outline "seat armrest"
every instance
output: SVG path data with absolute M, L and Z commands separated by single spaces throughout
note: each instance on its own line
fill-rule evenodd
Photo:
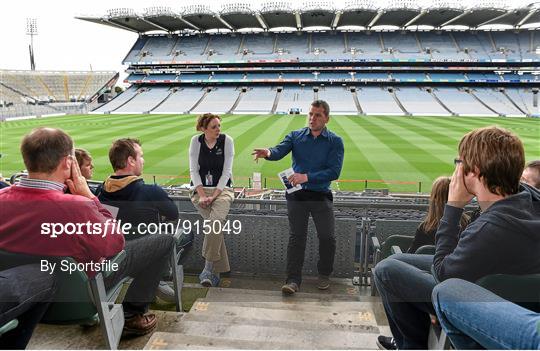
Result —
M 391 248 L 391 250 L 392 254 L 401 253 L 403 253 L 400 247 L 396 245 L 393 245 Z
M 121 251 L 113 257 L 109 259 L 111 266 L 116 263 L 117 264 L 119 265 L 127 256 L 125 250 L 123 250 Z M 106 270 L 102 271 L 102 273 L 104 278 L 110 277 L 109 276 L 113 273 L 115 273 L 115 270 Z
M 372 236 L 371 238 L 373 246 L 375 250 L 380 250 L 381 246 L 379 241 L 377 237 L 376 236 Z

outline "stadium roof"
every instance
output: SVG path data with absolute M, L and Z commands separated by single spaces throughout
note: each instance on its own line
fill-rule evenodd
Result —
M 285 27 L 300 29 L 311 27 L 325 27 L 335 29 L 346 26 L 354 26 L 368 28 L 387 26 L 405 28 L 413 26 L 429 26 L 439 29 L 455 25 L 477 28 L 487 25 L 508 25 L 517 28 L 534 23 L 540 23 L 540 2 L 519 8 L 509 8 L 505 3 L 494 0 L 487 0 L 473 7 L 463 7 L 460 2 L 452 2 L 441 0 L 431 7 L 419 7 L 414 0 L 390 0 L 386 7 L 377 7 L 376 2 L 369 0 L 351 0 L 342 8 L 335 8 L 330 2 L 323 0 L 312 0 L 303 3 L 296 9 L 289 2 L 279 0 L 265 2 L 258 8 L 254 8 L 249 2 L 224 4 L 218 12 L 205 5 L 192 5 L 177 10 L 166 7 L 150 7 L 139 13 L 129 8 L 110 9 L 105 16 L 77 16 L 78 19 L 112 26 L 139 33 L 154 31 L 176 32 L 189 30 L 194 31 L 203 31 L 224 29 L 233 31 L 249 28 L 256 28 L 264 30 Z

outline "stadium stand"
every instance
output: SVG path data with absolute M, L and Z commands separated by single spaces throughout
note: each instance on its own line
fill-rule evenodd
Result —
M 106 91 L 111 89 L 117 81 L 119 75 L 115 72 L 75 72 L 26 71 L 0 70 L 0 118 L 54 114 L 73 113 L 87 113 L 87 104 L 96 100 Z
M 190 113 L 200 114 L 208 112 L 217 113 L 227 113 L 232 109 L 233 105 L 242 93 L 241 90 L 238 90 L 234 87 L 219 86 L 221 87 L 212 87 L 204 99 L 190 110 Z
M 404 107 L 410 114 L 417 115 L 447 115 L 448 113 L 427 91 L 417 87 L 400 87 L 395 90 L 396 95 L 402 103 Z
M 243 95 L 241 100 L 234 110 L 235 113 L 270 113 L 272 109 L 277 92 L 277 88 L 271 87 L 251 87 L 246 89 L 246 91 Z
M 128 9 L 114 9 L 105 17 L 78 17 L 83 20 L 99 23 L 107 23 L 137 32 L 139 37 L 124 59 L 129 75 L 125 82 L 133 85 L 121 97 L 98 109 L 96 113 L 144 112 L 169 113 L 201 112 L 262 113 L 298 113 L 305 110 L 307 102 L 317 96 L 330 99 L 336 113 L 353 114 L 530 116 L 538 114 L 533 100 L 538 98 L 536 66 L 540 59 L 540 40 L 536 28 L 528 29 L 521 27 L 539 18 L 534 7 L 520 8 L 515 14 L 528 14 L 519 20 L 491 4 L 479 5 L 469 12 L 459 8 L 430 7 L 426 13 L 400 6 L 375 10 L 353 1 L 340 10 L 328 9 L 322 4 L 309 3 L 307 8 L 295 10 L 285 7 L 277 13 L 274 4 L 266 4 L 259 12 L 248 5 L 229 4 L 216 13 L 203 6 L 185 8 L 181 19 L 170 14 L 175 12 L 167 8 L 154 8 L 148 13 L 138 14 Z M 61 87 L 51 83 L 51 94 L 40 85 L 34 87 L 40 96 L 55 96 L 62 93 Z M 513 25 L 511 30 L 491 30 L 481 27 L 484 23 Z M 465 30 L 446 27 L 451 24 L 469 27 Z M 415 25 L 430 26 L 434 29 L 414 29 Z M 350 25 L 361 25 L 365 29 L 350 29 Z M 346 98 L 342 101 L 339 94 L 344 91 Z
M 357 111 L 357 107 L 355 103 L 353 95 L 348 87 L 342 87 L 326 86 L 318 89 L 318 98 L 324 100 L 328 102 L 332 109 L 332 114 L 337 114 L 350 113 L 350 111 Z
M 174 87 L 172 91 L 171 95 L 152 111 L 152 113 L 188 113 L 206 94 L 206 88 L 201 89 L 201 87 Z
M 277 106 L 276 113 L 307 113 L 306 109 L 314 99 L 314 92 L 312 88 L 308 86 L 302 87 L 297 87 L 292 86 L 288 87 L 285 87 L 281 93 L 281 97 Z
M 358 99 L 363 110 L 366 114 L 379 115 L 392 114 L 401 115 L 405 113 L 401 110 L 395 100 L 389 92 L 387 87 L 364 87 L 359 91 L 357 91 Z
M 140 89 L 139 93 L 134 96 L 128 103 L 121 106 L 114 110 L 119 113 L 147 113 L 151 111 L 163 100 L 170 94 L 168 87 L 154 86 Z

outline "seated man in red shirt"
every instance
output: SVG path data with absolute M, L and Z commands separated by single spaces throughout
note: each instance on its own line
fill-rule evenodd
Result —
M 49 128 L 37 128 L 23 138 L 20 149 L 29 177 L 21 179 L 20 183 L 0 191 L 0 200 L 2 215 L 0 226 L 0 249 L 8 252 L 41 256 L 70 256 L 84 265 L 84 269 L 90 275 L 105 259 L 113 256 L 124 249 L 124 232 L 114 225 L 114 219 L 89 189 L 85 179 L 81 174 L 74 153 L 73 140 L 63 130 Z M 175 240 L 171 236 L 154 235 L 128 243 L 125 247 L 127 257 L 118 266 L 116 271 L 105 280 L 106 287 L 110 287 L 127 275 L 134 279 L 125 296 L 123 306 L 126 320 L 124 331 L 130 333 L 145 334 L 153 330 L 156 324 L 156 315 L 147 314 L 148 307 L 153 298 L 160 279 L 160 274 L 165 268 Z M 52 264 L 46 268 L 51 274 L 61 268 Z M 67 184 L 71 194 L 64 194 Z

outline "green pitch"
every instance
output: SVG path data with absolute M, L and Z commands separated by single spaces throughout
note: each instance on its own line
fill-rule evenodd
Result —
M 474 128 L 491 125 L 496 125 L 510 129 L 521 137 L 525 145 L 527 160 L 540 159 L 540 119 L 502 118 L 386 117 L 336 116 L 331 118 L 328 128 L 344 138 L 345 160 L 340 182 L 332 183 L 333 189 L 350 190 L 363 190 L 366 184 L 370 188 L 386 187 L 393 191 L 417 192 L 420 184 L 423 192 L 429 192 L 433 179 L 441 175 L 451 175 L 458 142 L 463 134 Z M 0 123 L 0 171 L 5 177 L 25 168 L 19 153 L 20 139 L 33 128 L 43 126 L 62 128 L 74 138 L 76 146 L 89 150 L 93 156 L 95 167 L 94 179 L 101 180 L 112 172 L 108 159 L 108 148 L 114 139 L 124 137 L 136 137 L 142 141 L 145 161 L 144 175 L 147 182 L 154 181 L 166 185 L 189 183 L 188 148 L 190 139 L 196 132 L 194 128 L 196 115 L 82 115 L 14 121 Z M 253 148 L 275 146 L 290 131 L 305 126 L 305 116 L 255 115 L 225 115 L 222 122 L 222 130 L 233 137 L 235 141 L 234 179 L 237 186 L 247 186 L 253 172 L 261 172 L 269 187 L 280 188 L 277 173 L 291 166 L 290 156 L 278 162 L 261 161 L 254 163 L 250 154 Z

